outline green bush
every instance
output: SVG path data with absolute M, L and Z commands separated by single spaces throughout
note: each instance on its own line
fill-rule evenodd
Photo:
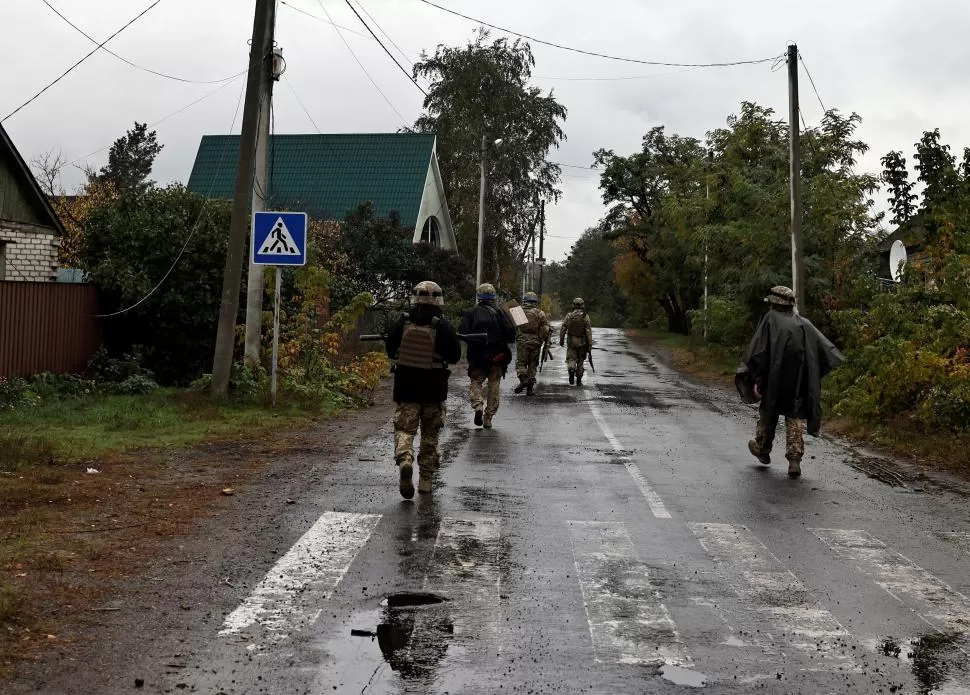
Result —
M 12 410 L 26 407 L 30 407 L 39 403 L 41 399 L 39 395 L 33 391 L 29 383 L 25 380 L 21 378 L 9 378 L 0 377 L 0 410 Z
M 131 351 L 118 356 L 111 356 L 105 347 L 100 347 L 89 362 L 84 375 L 96 382 L 121 383 L 132 377 L 144 377 L 154 380 L 154 374 L 143 366 L 144 359 L 142 346 L 132 346 Z
M 267 393 L 269 385 L 269 377 L 267 371 L 261 366 L 252 367 L 242 362 L 234 362 L 230 368 L 229 394 L 231 398 L 250 399 L 261 397 Z M 212 374 L 205 374 L 191 383 L 190 390 L 200 393 L 207 393 L 211 390 Z
M 711 296 L 708 300 L 708 308 L 706 312 L 702 309 L 691 311 L 691 334 L 697 336 L 703 336 L 705 325 L 707 329 L 707 338 L 709 342 L 732 347 L 736 347 L 746 344 L 753 329 L 749 322 L 749 313 L 747 305 L 742 302 L 730 298 Z

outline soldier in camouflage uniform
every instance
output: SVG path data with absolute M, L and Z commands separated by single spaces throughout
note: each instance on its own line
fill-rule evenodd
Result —
M 419 492 L 431 493 L 433 476 L 439 465 L 438 438 L 444 422 L 449 374 L 448 365 L 457 363 L 461 357 L 461 347 L 454 329 L 442 314 L 443 296 L 440 286 L 430 281 L 424 281 L 414 287 L 411 310 L 398 321 L 386 339 L 386 353 L 395 360 L 393 398 L 397 405 L 394 417 L 395 439 L 395 462 L 399 470 L 399 491 L 405 499 L 413 499 L 414 438 L 420 428 L 421 439 L 418 457 L 419 471 Z
M 516 345 L 516 367 L 519 383 L 513 391 L 518 394 L 525 390 L 528 395 L 532 395 L 536 380 L 536 375 L 543 347 L 547 345 L 550 333 L 550 324 L 545 314 L 539 307 L 539 299 L 535 292 L 527 292 L 523 299 L 524 312 L 529 320 L 529 324 L 519 327 Z
M 584 308 L 584 300 L 576 297 L 573 301 L 573 310 L 565 316 L 560 331 L 560 346 L 564 345 L 568 335 L 569 343 L 567 349 L 566 359 L 570 384 L 582 385 L 582 379 L 584 372 L 584 364 L 592 344 L 591 324 Z
M 512 358 L 510 344 L 516 340 L 515 326 L 510 316 L 496 305 L 496 291 L 491 283 L 482 283 L 475 292 L 479 303 L 463 316 L 459 329 L 462 334 L 486 334 L 486 339 L 470 341 L 467 348 L 468 374 L 470 378 L 469 399 L 475 413 L 474 418 L 475 425 L 489 429 L 500 404 L 500 383 Z

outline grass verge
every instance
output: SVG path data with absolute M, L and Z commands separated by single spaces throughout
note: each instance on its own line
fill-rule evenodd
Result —
M 707 381 L 712 381 L 723 384 L 732 384 L 737 367 L 743 355 L 740 350 L 712 344 L 706 344 L 692 337 L 664 331 L 647 329 L 628 329 L 627 333 L 630 337 L 657 350 L 678 370 Z

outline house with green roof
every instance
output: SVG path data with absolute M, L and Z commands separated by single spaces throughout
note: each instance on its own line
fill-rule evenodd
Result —
M 341 220 L 362 203 L 371 202 L 375 216 L 386 218 L 396 210 L 404 227 L 413 230 L 413 243 L 426 242 L 452 250 L 457 248 L 437 159 L 435 135 L 419 133 L 375 133 L 370 134 L 278 134 L 271 136 L 269 147 L 269 185 L 267 209 L 301 211 L 316 219 Z M 209 198 L 228 199 L 233 197 L 239 149 L 239 136 L 203 135 L 187 188 Z

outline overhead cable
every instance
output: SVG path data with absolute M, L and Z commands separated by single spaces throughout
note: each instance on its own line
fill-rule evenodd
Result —
M 124 314 L 138 307 L 150 298 L 165 282 L 175 269 L 199 227 L 202 218 L 206 212 L 217 177 L 213 176 L 209 189 L 201 205 L 200 211 L 188 235 L 179 252 L 170 267 L 158 282 L 148 293 L 135 303 L 121 310 L 106 314 L 95 314 L 96 318 L 109 318 Z M 240 92 L 232 122 L 229 131 L 230 136 L 237 120 L 245 89 L 245 83 Z M 231 148 L 223 145 L 219 161 L 216 168 L 217 171 L 221 169 L 227 153 Z
M 396 65 L 415 86 L 427 97 L 428 93 L 420 86 L 414 78 L 400 63 L 373 31 L 349 0 L 344 0 L 371 35 L 379 44 Z
M 151 69 L 137 64 L 131 61 L 106 47 L 99 45 L 100 50 L 105 52 L 132 67 L 145 72 L 168 79 L 184 83 L 199 84 L 218 84 L 230 81 L 239 76 L 239 73 L 230 76 L 215 80 L 197 80 L 179 77 Z M 59 11 L 47 0 L 41 0 L 50 10 L 75 30 L 94 44 L 98 44 L 98 41 L 75 24 Z
M 322 134 L 321 130 L 312 117 L 304 103 L 289 80 L 284 75 L 283 80 L 294 96 L 318 134 Z
M 0 123 L 4 122 L 34 101 L 83 63 L 106 44 L 124 31 L 161 2 L 161 0 L 155 0 L 149 6 L 98 45 L 91 51 L 71 66 L 55 79 L 30 98 L 0 120 Z
M 824 113 L 828 112 L 820 96 L 808 67 L 800 50 L 798 52 L 798 56 L 801 61 L 817 99 Z
M 281 4 L 291 9 L 292 10 L 321 22 L 326 23 L 360 37 L 370 39 L 371 37 L 366 34 L 333 22 L 308 12 L 287 2 L 284 0 L 280 0 Z
M 428 0 L 419 0 L 423 3 L 448 13 L 508 34 L 522 38 L 535 43 L 548 46 L 562 50 L 605 59 L 623 62 L 674 67 L 692 67 L 696 68 L 723 67 L 758 64 L 776 60 L 777 56 L 763 58 L 751 60 L 741 60 L 725 62 L 699 63 L 687 63 L 645 60 L 610 55 L 572 47 L 544 40 L 487 22 L 458 12 Z
M 360 68 L 376 90 L 390 107 L 398 116 L 403 124 L 408 128 L 408 122 L 387 96 L 381 89 L 367 70 L 341 32 L 341 28 L 332 21 L 332 18 L 321 0 L 317 0 L 321 9 L 330 21 L 328 22 L 333 25 L 336 32 Z
M 413 62 L 410 54 L 401 48 L 388 33 L 367 10 L 361 1 L 362 0 L 357 0 L 357 4 L 368 18 L 398 51 L 407 62 Z

